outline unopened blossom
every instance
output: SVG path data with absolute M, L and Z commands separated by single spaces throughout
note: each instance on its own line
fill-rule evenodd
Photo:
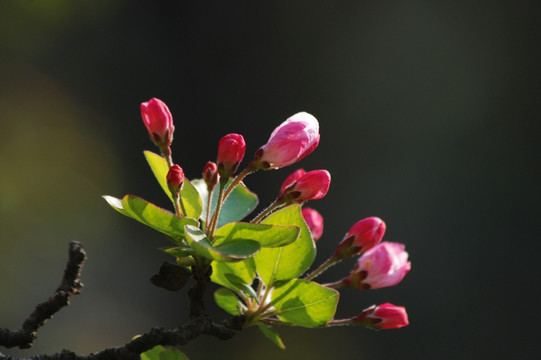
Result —
M 304 170 L 300 169 L 289 176 L 282 184 L 280 198 L 285 200 L 296 201 L 301 202 L 299 201 L 315 200 L 323 198 L 327 194 L 330 184 L 331 178 L 330 173 L 326 170 L 317 170 L 306 172 L 303 175 Z
M 411 264 L 408 260 L 408 254 L 405 250 L 405 245 L 400 243 L 387 242 L 383 242 L 361 255 L 350 274 L 347 278 L 342 281 L 342 285 L 354 287 L 358 289 L 375 289 L 393 286 L 399 283 L 411 269 Z
M 286 193 L 286 190 L 296 183 L 296 181 L 306 174 L 306 171 L 303 169 L 298 169 L 289 175 L 283 182 L 280 189 L 280 193 L 281 195 Z
M 352 226 L 338 246 L 336 251 L 335 256 L 339 258 L 344 258 L 356 255 L 365 252 L 380 243 L 386 230 L 386 225 L 379 217 L 370 217 L 361 220 Z
M 313 240 L 316 241 L 322 236 L 323 230 L 323 218 L 321 214 L 317 211 L 309 207 L 305 207 L 302 211 L 302 215 L 312 235 Z
M 166 104 L 162 101 L 156 98 L 153 98 L 146 102 L 141 103 L 141 115 L 144 123 L 149 133 L 151 138 L 157 146 L 161 147 L 166 146 L 170 146 L 173 138 L 174 126 L 172 116 Z
M 183 170 L 179 165 L 175 164 L 171 166 L 167 174 L 166 178 L 168 186 L 170 190 L 173 195 L 178 195 L 181 189 L 182 185 L 184 181 L 184 174 Z
M 319 129 L 319 123 L 315 117 L 305 112 L 299 112 L 289 118 L 275 129 L 272 133 L 267 143 L 256 152 L 254 160 L 259 167 L 263 169 L 275 169 L 290 165 L 300 160 L 311 153 L 317 146 L 320 140 Z
M 220 175 L 225 178 L 229 178 L 236 170 L 244 156 L 246 148 L 246 144 L 242 135 L 236 134 L 228 134 L 221 139 L 218 147 L 217 164 Z
M 377 306 L 374 305 L 366 309 L 351 321 L 359 323 L 368 327 L 379 329 L 394 329 L 403 327 L 409 325 L 408 316 L 404 307 L 394 305 L 389 303 L 385 303 Z
M 218 181 L 218 169 L 216 163 L 208 161 L 203 170 L 203 178 L 206 184 L 209 191 L 213 190 Z

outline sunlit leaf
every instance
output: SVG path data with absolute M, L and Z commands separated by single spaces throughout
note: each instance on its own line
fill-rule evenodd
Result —
M 228 313 L 232 315 L 238 315 L 240 314 L 239 310 L 239 306 L 241 306 L 239 298 L 230 290 L 223 288 L 221 288 L 214 292 L 214 298 L 217 305 Z
M 334 316 L 339 298 L 339 294 L 336 290 L 327 288 L 317 283 L 299 279 L 293 279 L 279 286 L 274 289 L 271 296 L 273 305 L 278 312 L 278 317 L 283 321 L 291 323 L 296 325 L 310 328 L 322 326 L 331 320 Z
M 193 249 L 192 249 L 188 247 L 180 246 L 177 246 L 173 247 L 166 247 L 160 248 L 158 249 L 170 255 L 178 258 L 181 257 L 185 257 L 189 256 L 193 254 Z
M 140 359 L 143 360 L 160 360 L 159 355 L 161 352 L 165 351 L 165 349 L 162 345 L 158 345 L 147 351 L 140 354 Z
M 175 348 L 171 348 L 165 349 L 162 345 L 158 345 L 153 348 L 141 354 L 140 357 L 141 360 L 190 360 L 182 352 Z
M 202 202 L 198 192 L 189 180 L 185 179 L 180 193 L 186 210 L 186 216 L 191 218 L 198 219 L 202 211 Z M 172 196 L 167 184 L 166 176 L 169 170 L 166 160 L 161 156 L 149 151 L 144 151 L 145 157 L 151 169 L 163 190 L 172 202 L 173 202 Z
M 267 224 L 255 224 L 240 222 L 235 222 L 233 223 L 229 223 L 218 229 L 215 233 L 215 244 L 218 244 L 235 240 L 247 239 L 256 241 L 260 243 L 262 247 L 279 247 L 290 244 L 298 238 L 300 233 L 300 228 L 296 226 L 273 225 Z
M 237 287 L 229 281 L 227 274 L 233 274 L 239 278 L 245 284 L 251 284 L 256 274 L 253 257 L 243 261 L 235 262 L 212 262 L 212 270 L 211 280 L 216 283 L 235 291 L 240 291 Z
M 273 327 L 269 325 L 260 322 L 256 324 L 258 327 L 264 335 L 266 337 L 282 350 L 285 350 L 285 346 L 282 340 L 279 335 Z
M 256 194 L 248 190 L 242 182 L 234 188 L 222 206 L 217 226 L 220 227 L 228 223 L 241 220 L 254 210 L 258 203 L 258 199 Z M 203 179 L 195 179 L 191 181 L 199 193 L 203 206 L 203 210 L 200 218 L 204 221 L 204 217 L 206 216 L 206 210 L 208 195 L 207 186 Z M 212 214 L 216 206 L 218 195 L 218 185 L 212 194 L 211 213 Z M 231 181 L 227 183 L 229 185 Z
M 122 200 L 109 196 L 104 196 L 104 199 L 114 208 L 121 213 L 138 221 L 156 230 L 161 232 L 178 241 L 185 237 L 184 230 L 184 225 L 193 225 L 197 227 L 198 223 L 195 219 L 184 217 L 179 217 L 161 208 L 138 197 L 131 195 L 126 195 Z
M 245 294 L 250 295 L 252 298 L 257 299 L 257 295 L 254 290 L 250 284 L 246 284 L 241 278 L 232 273 L 226 273 L 225 276 L 231 284 L 235 286 L 236 288 L 240 290 Z
M 275 281 L 292 279 L 304 273 L 311 265 L 315 257 L 316 249 L 309 230 L 303 218 L 299 205 L 291 205 L 273 213 L 262 221 L 263 224 L 271 224 L 287 226 L 296 226 L 300 228 L 300 234 L 297 240 L 290 244 L 283 247 L 275 248 L 264 248 L 254 257 L 257 271 L 266 284 L 270 284 Z
M 177 349 L 173 348 L 169 348 L 159 354 L 159 360 L 189 360 L 187 356 L 183 353 Z
M 197 254 L 211 260 L 226 262 L 243 260 L 251 257 L 259 251 L 261 247 L 259 243 L 251 240 L 237 240 L 225 243 L 214 247 L 203 232 L 197 226 L 186 225 L 185 228 L 187 241 Z

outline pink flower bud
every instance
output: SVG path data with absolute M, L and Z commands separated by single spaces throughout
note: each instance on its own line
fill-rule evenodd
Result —
M 319 124 L 316 118 L 305 112 L 300 112 L 290 117 L 273 131 L 267 143 L 256 152 L 254 159 L 259 166 L 264 169 L 275 169 L 290 165 L 300 160 L 308 155 L 317 147 L 320 138 L 319 131 Z
M 383 242 L 360 256 L 349 277 L 342 281 L 345 286 L 351 286 L 360 289 L 375 289 L 393 286 L 399 283 L 411 269 L 411 264 L 408 260 L 408 254 L 405 250 L 405 245 L 400 243 Z
M 174 196 L 178 196 L 182 186 L 184 179 L 184 173 L 182 169 L 179 165 L 175 164 L 171 166 L 167 174 L 166 178 L 168 186 L 171 192 Z
M 216 163 L 212 162 L 207 162 L 203 170 L 203 178 L 205 182 L 209 191 L 209 192 L 213 190 L 218 181 L 218 171 Z
M 327 193 L 330 185 L 331 177 L 329 172 L 325 170 L 315 170 L 303 174 L 304 170 L 300 169 L 289 176 L 282 184 L 280 198 L 288 200 L 302 201 L 322 199 Z
M 286 189 L 295 184 L 300 178 L 306 174 L 305 170 L 303 169 L 298 169 L 287 177 L 282 184 L 280 190 L 280 194 L 284 194 L 286 193 Z
M 323 218 L 319 212 L 311 208 L 305 207 L 302 211 L 302 215 L 312 235 L 313 240 L 316 241 L 322 236 L 323 230 Z
M 146 102 L 141 103 L 141 115 L 144 123 L 149 133 L 151 138 L 157 146 L 161 147 L 164 146 L 170 146 L 173 138 L 174 127 L 171 113 L 165 103 L 155 97 Z
M 335 255 L 340 258 L 345 258 L 365 252 L 380 243 L 384 235 L 386 228 L 385 222 L 377 217 L 369 217 L 359 221 L 354 225 L 350 229 L 338 246 Z
M 246 148 L 246 144 L 242 135 L 236 134 L 228 134 L 221 139 L 219 143 L 217 160 L 218 170 L 221 176 L 228 179 L 236 170 L 244 156 Z
M 404 307 L 398 306 L 389 303 L 385 303 L 377 306 L 372 306 L 366 309 L 360 314 L 357 317 L 353 318 L 353 322 L 358 322 L 368 327 L 379 329 L 394 329 L 403 327 L 409 325 L 408 316 Z

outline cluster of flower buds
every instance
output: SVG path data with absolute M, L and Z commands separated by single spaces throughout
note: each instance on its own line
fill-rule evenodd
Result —
M 339 281 L 324 285 L 331 288 L 352 287 L 360 290 L 377 289 L 397 285 L 411 269 L 411 264 L 408 260 L 408 255 L 403 244 L 390 242 L 382 242 L 386 229 L 385 223 L 379 217 L 369 217 L 359 221 L 352 226 L 338 245 L 334 255 L 304 279 L 311 280 L 334 264 L 345 258 L 360 255 L 356 263 L 348 276 Z M 386 303 L 378 306 L 373 306 L 365 310 L 355 318 L 332 321 L 336 324 L 357 324 L 372 328 L 383 329 L 399 328 L 409 324 L 405 308 Z M 315 239 L 320 237 L 323 226 L 323 220 L 320 214 L 306 207 L 303 211 L 303 216 Z M 290 175 L 282 187 L 282 194 L 287 193 L 286 189 L 303 175 L 302 170 Z
M 267 143 L 258 149 L 249 165 L 235 177 L 225 191 L 226 184 L 237 170 L 245 155 L 246 144 L 242 135 L 232 133 L 225 136 L 219 141 L 216 162 L 208 162 L 203 169 L 203 175 L 209 194 L 220 184 L 217 206 L 212 218 L 209 217 L 211 195 L 207 197 L 209 202 L 207 206 L 206 230 L 211 240 L 217 226 L 221 203 L 225 201 L 230 191 L 250 173 L 261 169 L 268 170 L 281 168 L 299 161 L 311 153 L 320 144 L 319 124 L 316 118 L 303 111 L 290 117 L 273 131 Z M 324 285 L 331 288 L 351 287 L 361 290 L 387 287 L 397 285 L 410 270 L 411 266 L 403 244 L 382 241 L 387 226 L 379 217 L 369 217 L 356 222 L 346 234 L 331 257 L 304 279 L 311 280 L 336 263 L 348 257 L 360 256 L 349 275 L 342 280 Z M 167 177 L 167 183 L 174 199 L 178 200 L 177 213 L 181 217 L 182 200 L 179 195 L 185 178 L 181 167 L 172 163 L 170 147 L 172 141 L 174 128 L 170 111 L 161 100 L 154 98 L 140 105 L 143 120 L 152 140 L 160 148 L 170 167 Z M 304 205 L 307 201 L 321 199 L 328 193 L 331 179 L 329 172 L 325 170 L 315 170 L 307 172 L 303 169 L 298 169 L 292 173 L 283 181 L 276 201 L 251 222 L 257 223 L 281 206 L 295 203 Z M 384 329 L 398 328 L 409 324 L 405 308 L 386 303 L 378 306 L 372 306 L 353 318 L 336 321 L 361 324 L 368 327 Z M 306 206 L 301 212 L 315 242 L 322 237 L 323 230 L 323 218 L 319 212 Z

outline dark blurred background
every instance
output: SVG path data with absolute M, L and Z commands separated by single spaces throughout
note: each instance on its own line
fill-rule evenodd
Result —
M 84 354 L 126 342 L 154 326 L 173 327 L 187 320 L 186 293 L 171 293 L 153 286 L 148 279 L 168 257 L 155 249 L 168 244 L 166 239 L 109 208 L 100 195 L 137 194 L 164 207 L 168 202 L 147 167 L 141 151 L 153 148 L 140 117 L 139 104 L 155 96 L 167 102 L 175 119 L 174 157 L 190 178 L 198 178 L 206 161 L 215 159 L 218 139 L 232 131 L 245 135 L 248 159 L 267 139 L 272 129 L 299 110 L 315 114 L 321 126 L 320 148 L 296 166 L 253 175 L 245 183 L 260 195 L 262 207 L 272 201 L 283 179 L 298 167 L 330 170 L 333 181 L 327 197 L 309 204 L 325 216 L 325 232 L 318 244 L 317 264 L 325 259 L 352 224 L 366 216 L 379 216 L 387 222 L 387 240 L 405 243 L 412 262 L 412 272 L 396 287 L 365 292 L 343 291 L 337 317 L 350 317 L 372 304 L 386 302 L 406 306 L 412 324 L 404 329 L 374 332 L 363 328 L 279 329 L 288 349 L 282 352 L 252 328 L 228 342 L 202 337 L 182 349 L 192 360 L 219 357 L 227 359 L 536 359 L 540 320 L 539 300 L 540 130 L 539 124 L 541 12 L 540 1 L 479 1 L 461 2 L 407 1 L 240 1 L 4 0 L 0 2 L 0 327 L 17 329 L 36 304 L 48 298 L 61 279 L 70 240 L 83 241 L 89 256 L 82 276 L 86 289 L 41 329 L 32 350 L 0 349 L 2 353 L 22 356 L 56 352 L 65 347 Z M 321 281 L 338 280 L 353 266 L 351 260 L 332 269 Z M 226 316 L 209 297 L 208 306 L 216 319 Z

